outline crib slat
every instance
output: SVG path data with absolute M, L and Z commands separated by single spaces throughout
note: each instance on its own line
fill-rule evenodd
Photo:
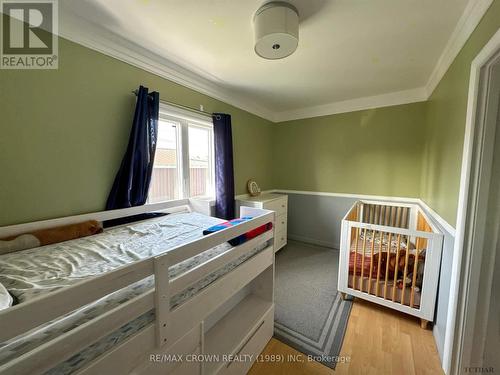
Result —
M 357 242 L 355 242 L 354 261 L 353 269 L 352 284 L 352 288 L 355 289 L 356 289 L 356 275 L 357 255 L 358 250 L 359 234 L 359 229 L 360 228 L 356 227 L 355 238 L 354 240 Z
M 378 296 L 379 292 L 379 282 L 380 278 L 381 262 L 383 248 L 382 235 L 382 231 L 379 231 L 380 235 L 380 242 L 378 254 L 377 276 L 376 281 L 376 286 L 375 295 Z
M 392 301 L 395 302 L 397 278 L 398 272 L 400 244 L 401 239 L 401 235 L 399 233 L 397 237 L 396 257 L 395 262 L 394 278 L 393 282 L 394 281 L 392 297 Z
M 389 268 L 391 248 L 392 237 L 392 233 L 389 233 L 388 236 L 387 252 L 386 265 L 385 279 L 384 290 L 384 299 L 387 299 L 387 291 L 389 272 Z
M 371 283 L 372 279 L 373 261 L 375 245 L 375 230 L 372 230 L 372 237 L 371 254 L 370 269 L 369 273 L 368 288 L 368 293 L 371 294 Z
M 360 287 L 359 291 L 363 291 L 363 287 L 364 281 L 363 276 L 364 278 L 364 267 L 365 255 L 367 236 L 367 228 L 364 228 L 364 233 L 362 249 L 362 259 L 361 270 Z
M 405 303 L 406 282 L 407 271 L 408 267 L 410 248 L 410 237 L 408 234 L 407 239 L 406 245 L 405 264 L 403 274 L 403 285 L 400 302 L 404 305 Z
M 406 228 L 407 209 L 406 208 L 402 208 L 401 222 L 401 226 L 402 228 Z
M 414 304 L 414 300 L 415 288 L 417 273 L 418 268 L 419 252 L 420 238 L 416 238 L 416 248 L 414 265 L 413 270 L 412 284 L 411 288 L 410 301 L 410 307 L 413 308 Z
M 410 210 L 410 209 L 408 206 L 406 209 L 406 213 L 405 228 L 407 228 L 408 230 L 409 226 Z

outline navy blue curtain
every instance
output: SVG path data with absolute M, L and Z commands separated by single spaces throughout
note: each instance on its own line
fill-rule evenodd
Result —
M 217 113 L 213 114 L 215 152 L 215 183 L 216 199 L 215 216 L 219 218 L 229 220 L 235 218 L 235 205 L 234 182 L 233 155 L 232 137 L 231 116 L 227 114 Z
M 148 88 L 140 86 L 137 95 L 137 99 L 135 113 L 127 149 L 122 161 L 120 168 L 116 176 L 106 204 L 106 209 L 110 210 L 142 205 L 146 202 L 151 179 L 153 165 L 157 139 L 159 108 L 159 96 L 158 92 L 148 93 Z

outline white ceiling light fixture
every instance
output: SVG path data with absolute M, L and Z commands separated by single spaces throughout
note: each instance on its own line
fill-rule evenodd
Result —
M 292 5 L 286 2 L 278 1 L 274 1 L 265 4 L 258 9 L 254 16 L 255 38 L 255 52 L 260 56 L 266 59 L 279 59 L 284 58 L 292 54 L 297 49 L 299 38 L 299 15 L 297 9 Z

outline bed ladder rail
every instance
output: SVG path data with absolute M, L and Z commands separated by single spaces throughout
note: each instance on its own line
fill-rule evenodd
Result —
M 170 265 L 170 256 L 168 253 L 161 256 L 155 257 L 154 262 L 155 284 L 155 314 L 156 338 L 157 346 L 161 347 L 168 344 L 168 332 L 170 328 L 169 315 L 170 317 L 170 286 L 168 269 Z

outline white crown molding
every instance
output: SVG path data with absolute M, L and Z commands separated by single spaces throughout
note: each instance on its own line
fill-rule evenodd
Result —
M 224 87 L 223 83 L 204 77 L 200 72 L 195 72 L 106 30 L 103 26 L 94 24 L 67 11 L 61 6 L 60 27 L 60 35 L 64 38 L 122 61 L 206 95 L 249 112 L 273 122 L 280 122 L 356 111 L 426 101 L 430 96 L 494 0 L 469 0 L 467 5 L 444 49 L 425 87 L 406 90 L 336 102 L 286 111 L 277 112 L 264 107 L 246 96 Z
M 486 12 L 494 1 L 492 0 L 469 0 L 469 1 L 453 32 L 450 37 L 427 83 L 426 88 L 427 98 L 430 97 L 449 68 L 479 23 Z
M 177 64 L 119 36 L 106 30 L 103 26 L 94 24 L 67 11 L 62 7 L 61 11 L 59 36 L 81 45 L 159 76 L 206 95 L 254 114 L 268 120 L 273 121 L 273 112 L 255 103 L 251 99 L 236 93 Z
M 295 110 L 279 112 L 275 114 L 274 118 L 275 122 L 281 122 L 300 119 L 357 111 L 411 103 L 420 102 L 428 99 L 425 88 L 414 89 L 401 91 L 385 94 L 342 101 L 316 106 L 303 108 Z

